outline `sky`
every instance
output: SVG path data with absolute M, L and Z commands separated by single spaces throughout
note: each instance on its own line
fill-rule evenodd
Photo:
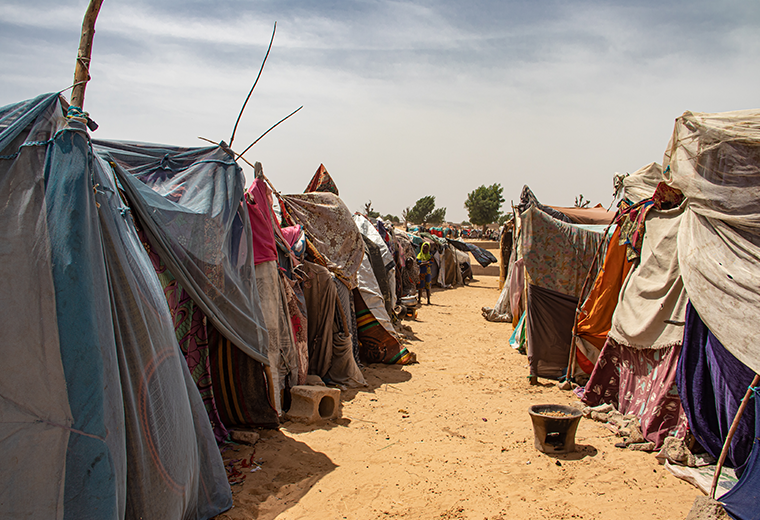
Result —
M 612 175 L 631 172 L 654 161 L 661 163 L 675 121 L 684 111 L 713 112 L 760 108 L 758 97 L 760 78 L 760 2 L 740 1 L 442 0 L 437 1 L 175 0 L 104 0 L 96 26 L 85 109 L 100 126 L 93 138 L 204 147 L 198 136 L 229 143 L 235 120 L 261 66 L 276 21 L 277 29 L 271 53 L 238 127 L 233 146 L 239 153 L 271 126 L 301 105 L 305 108 L 273 130 L 244 155 L 249 162 L 261 161 L 266 175 L 281 193 L 301 193 L 321 162 L 331 173 L 349 210 L 360 212 L 369 201 L 376 212 L 399 216 L 423 196 L 433 195 L 451 223 L 467 220 L 466 195 L 481 185 L 501 184 L 507 212 L 527 183 L 542 203 L 571 207 L 577 195 L 606 206 L 612 202 Z M 71 84 L 86 0 L 0 0 L 0 106 L 67 88 Z M 253 171 L 243 163 L 248 185 Z

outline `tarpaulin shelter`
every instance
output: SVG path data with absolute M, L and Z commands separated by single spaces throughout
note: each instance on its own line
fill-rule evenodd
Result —
M 69 105 L 59 94 L 50 94 L 0 109 L 0 196 L 2 200 L 3 283 L 0 293 L 4 309 L 0 319 L 5 336 L 2 349 L 6 372 L 0 382 L 0 514 L 4 518 L 209 518 L 231 507 L 232 499 L 223 464 L 199 394 L 183 360 L 163 291 L 105 162 L 94 154 L 84 122 L 64 116 Z
M 566 374 L 576 307 L 585 281 L 601 243 L 606 243 L 610 237 L 604 233 L 608 226 L 582 226 L 560 221 L 533 205 L 520 215 L 520 257 L 524 260 L 525 280 L 527 291 L 526 311 L 527 347 L 531 376 L 559 378 Z
M 242 170 L 222 147 L 183 148 L 166 145 L 95 140 L 94 151 L 108 162 L 143 233 L 155 266 L 165 265 L 166 271 L 158 274 L 175 317 L 175 329 L 183 348 L 182 335 L 189 340 L 183 352 L 196 382 L 203 393 L 212 423 L 220 421 L 228 428 L 239 425 L 276 426 L 278 421 L 270 395 L 266 372 L 269 337 L 262 312 L 253 261 L 251 225 L 246 207 L 242 204 L 244 177 Z M 181 309 L 171 300 L 174 291 L 184 291 L 189 296 L 188 307 Z M 186 312 L 193 312 L 192 320 L 184 320 Z
M 617 228 L 612 235 L 601 267 L 588 294 L 581 296 L 583 302 L 576 316 L 573 340 L 575 351 L 572 359 L 571 376 L 577 383 L 585 383 L 592 371 L 606 340 L 611 326 L 612 318 L 624 282 L 634 264 L 628 260 L 627 251 L 628 247 L 621 235 L 621 229 Z M 662 181 L 662 167 L 656 163 L 651 163 L 624 177 L 622 198 L 629 207 L 653 196 L 658 183 Z
M 710 453 L 716 456 L 741 397 L 754 374 L 760 373 L 760 353 L 753 325 L 760 317 L 760 291 L 757 286 L 760 253 L 760 110 L 747 110 L 714 114 L 686 112 L 676 120 L 673 133 L 665 154 L 666 176 L 669 184 L 683 193 L 687 201 L 677 240 L 678 259 L 686 292 L 694 312 L 688 315 L 682 363 L 678 367 L 678 390 L 693 433 Z M 749 511 L 756 508 L 757 494 L 745 493 L 760 477 L 756 449 L 740 480 L 744 504 L 739 507 L 739 491 L 729 499 L 734 503 L 728 510 L 738 518 L 756 518 Z M 751 404 L 742 418 L 728 453 L 729 464 L 739 467 L 745 465 L 747 449 L 760 433 L 754 424 Z M 697 319 L 703 323 L 702 331 L 691 321 Z

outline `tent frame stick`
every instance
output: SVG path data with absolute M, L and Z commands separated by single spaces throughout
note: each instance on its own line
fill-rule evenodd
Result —
M 756 387 L 760 384 L 760 375 L 756 374 L 747 390 L 737 411 L 728 433 L 720 454 L 719 458 L 713 478 L 709 497 L 715 500 L 716 491 L 720 476 L 721 471 L 726 459 L 728 450 L 741 418 Z
M 92 44 L 95 31 L 94 26 L 102 4 L 103 0 L 91 0 L 84 16 L 74 75 L 74 85 L 71 97 L 71 106 L 83 109 L 86 84 L 91 78 L 89 73 L 89 69 L 91 61 Z

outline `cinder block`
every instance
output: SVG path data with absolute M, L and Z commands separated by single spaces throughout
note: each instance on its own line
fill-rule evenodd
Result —
M 231 439 L 236 442 L 245 444 L 254 445 L 259 440 L 260 436 L 257 432 L 244 430 L 231 430 Z
M 333 420 L 339 418 L 341 414 L 340 390 L 335 388 L 302 385 L 291 387 L 291 406 L 287 414 L 287 418 L 293 421 L 310 424 L 320 420 Z

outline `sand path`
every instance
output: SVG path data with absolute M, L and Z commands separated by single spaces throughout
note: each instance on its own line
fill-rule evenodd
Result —
M 343 391 L 343 417 L 340 421 L 309 426 L 285 422 L 280 431 L 263 431 L 253 456 L 261 468 L 248 474 L 244 484 L 233 486 L 235 507 L 218 519 L 448 519 L 506 520 L 539 519 L 684 519 L 699 491 L 671 475 L 649 454 L 614 447 L 619 440 L 601 424 L 583 418 L 576 435 L 577 453 L 549 456 L 536 450 L 528 410 L 531 404 L 574 404 L 578 399 L 545 380 L 545 386 L 527 386 L 527 358 L 508 347 L 509 324 L 486 322 L 479 313 L 482 306 L 493 306 L 498 296 L 498 277 L 476 273 L 476 280 L 466 287 L 434 291 L 431 305 L 421 307 L 417 320 L 410 322 L 416 337 L 408 347 L 416 352 L 421 363 L 406 367 L 373 365 L 364 369 L 369 388 Z M 254 448 L 244 447 L 223 453 L 226 459 L 250 457 Z

